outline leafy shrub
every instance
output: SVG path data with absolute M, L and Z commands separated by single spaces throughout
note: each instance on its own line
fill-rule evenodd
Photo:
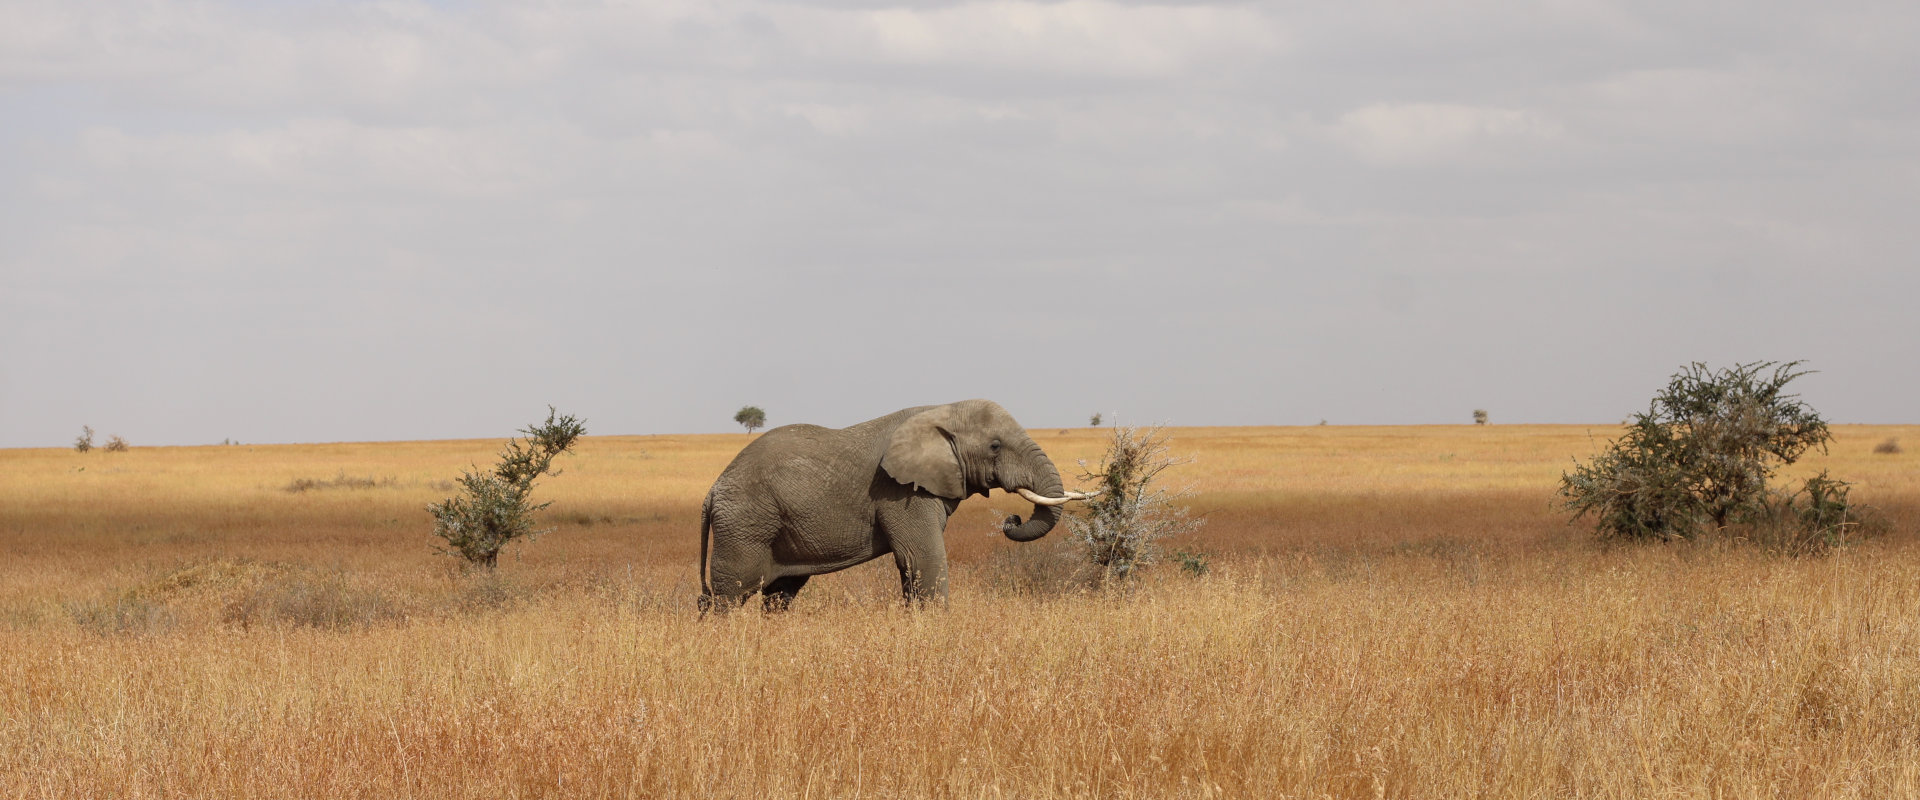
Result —
M 1850 496 L 1851 483 L 1831 478 L 1823 470 L 1818 475 L 1808 478 L 1797 491 L 1790 493 L 1777 492 L 1766 514 L 1753 521 L 1751 538 L 1763 546 L 1787 555 L 1800 556 L 1821 554 L 1862 539 L 1879 528 L 1882 521 L 1867 509 L 1852 502 Z
M 1713 372 L 1697 362 L 1673 376 L 1668 386 L 1654 397 L 1648 411 L 1631 416 L 1625 433 L 1587 463 L 1563 474 L 1559 494 L 1575 520 L 1592 514 L 1601 538 L 1632 540 L 1690 539 L 1734 525 L 1768 526 L 1789 519 L 1797 525 L 1822 525 L 1834 511 L 1833 503 L 1846 504 L 1845 483 L 1819 476 L 1783 499 L 1767 485 L 1779 466 L 1791 464 L 1810 449 L 1824 450 L 1832 437 L 1824 420 L 1783 387 L 1806 372 L 1793 370 L 1799 363 L 1756 362 Z
M 81 435 L 76 438 L 73 446 L 76 452 L 83 453 L 89 452 L 94 446 L 93 442 L 95 433 L 91 427 L 83 425 L 83 430 Z
M 426 507 L 435 518 L 434 534 L 449 545 L 440 552 L 461 556 L 471 563 L 490 569 L 496 566 L 499 551 L 512 540 L 532 538 L 547 531 L 534 529 L 532 515 L 551 503 L 529 504 L 535 478 L 543 474 L 559 474 L 550 467 L 554 458 L 570 449 L 577 438 L 585 433 L 584 423 L 571 416 L 561 416 L 551 407 L 545 423 L 521 431 L 527 438 L 526 444 L 515 438 L 500 455 L 500 462 L 490 471 L 470 469 L 457 480 L 465 493 Z
M 1487 411 L 1483 409 L 1475 409 L 1472 413 L 1472 419 L 1476 425 L 1486 425 L 1489 421 L 1489 415 Z
M 1201 577 L 1207 575 L 1210 571 L 1210 554 L 1183 548 L 1173 554 L 1174 561 L 1179 565 L 1182 571 L 1193 577 Z
M 1873 453 L 1880 454 L 1896 455 L 1904 452 L 1896 437 L 1890 437 L 1885 440 L 1875 445 L 1873 449 Z

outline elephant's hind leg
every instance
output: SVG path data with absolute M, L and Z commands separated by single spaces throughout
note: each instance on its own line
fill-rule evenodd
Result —
M 786 611 L 794 598 L 811 576 L 807 575 L 791 575 L 772 580 L 763 590 L 763 609 L 768 612 L 779 612 Z
M 726 613 L 741 606 L 754 595 L 773 583 L 769 576 L 771 566 L 763 549 L 742 545 L 735 541 L 721 536 L 716 530 L 711 555 L 706 566 L 699 606 L 703 614 L 710 612 Z
M 703 617 L 710 613 L 725 615 L 741 605 L 745 598 L 728 595 L 724 595 L 704 590 L 697 598 L 697 605 L 700 615 Z

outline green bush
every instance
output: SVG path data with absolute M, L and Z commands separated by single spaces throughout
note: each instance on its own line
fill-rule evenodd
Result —
M 1735 526 L 1774 530 L 1785 521 L 1811 536 L 1817 530 L 1836 531 L 1831 520 L 1849 515 L 1845 483 L 1822 476 L 1808 480 L 1800 491 L 1783 494 L 1768 485 L 1780 466 L 1791 464 L 1811 449 L 1825 450 L 1831 436 L 1825 421 L 1811 408 L 1783 389 L 1806 371 L 1794 371 L 1799 363 L 1756 362 L 1714 371 L 1697 362 L 1673 376 L 1646 411 L 1630 417 L 1624 434 L 1591 460 L 1562 475 L 1559 493 L 1575 520 L 1593 515 L 1597 534 L 1604 539 L 1638 540 L 1691 539 Z
M 551 407 L 545 423 L 521 431 L 528 441 L 512 440 L 500 456 L 500 463 L 488 472 L 473 468 L 456 480 L 464 493 L 426 507 L 435 519 L 434 534 L 448 544 L 440 551 L 465 558 L 468 562 L 490 569 L 496 566 L 499 551 L 512 540 L 529 539 L 547 531 L 534 529 L 533 513 L 547 507 L 550 503 L 530 504 L 528 500 L 538 475 L 559 473 L 551 468 L 553 458 L 570 450 L 577 438 L 585 433 L 584 422 L 571 416 L 561 416 Z
M 1173 554 L 1174 561 L 1179 564 L 1183 572 L 1193 577 L 1202 577 L 1210 573 L 1210 555 L 1204 552 L 1187 549 L 1181 549 Z

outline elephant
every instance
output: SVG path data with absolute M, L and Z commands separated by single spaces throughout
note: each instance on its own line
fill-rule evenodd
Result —
M 810 577 L 855 566 L 891 553 L 900 576 L 903 597 L 911 606 L 948 596 L 948 568 L 943 534 L 949 518 L 965 498 L 996 488 L 1018 494 L 1036 505 L 1029 521 L 1013 514 L 1003 521 L 1002 532 L 1012 541 L 1028 542 L 1046 535 L 1056 525 L 1061 505 L 1093 494 L 1066 491 L 1051 459 L 1001 405 L 976 398 L 944 405 L 911 407 L 839 430 L 801 423 L 772 429 L 747 445 L 723 471 L 704 499 L 701 527 L 701 612 L 731 610 L 761 592 L 765 611 L 785 610 Z

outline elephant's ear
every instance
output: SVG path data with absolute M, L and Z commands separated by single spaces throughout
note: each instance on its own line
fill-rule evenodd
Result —
M 954 416 L 950 406 L 940 406 L 916 414 L 905 421 L 893 433 L 880 466 L 901 484 L 915 485 L 941 497 L 962 500 L 965 496 L 960 468 L 951 440 L 950 428 Z

